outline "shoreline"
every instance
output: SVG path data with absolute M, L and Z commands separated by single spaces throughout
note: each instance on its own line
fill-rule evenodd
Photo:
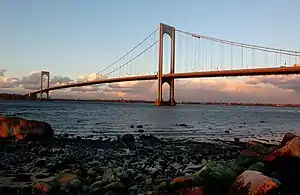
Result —
M 235 106 L 256 107 L 276 107 L 299 108 L 300 104 L 286 104 L 266 103 L 253 103 L 225 102 L 190 102 L 182 101 L 177 103 L 177 105 L 201 105 L 222 106 Z M 0 101 L 39 101 L 60 102 L 88 102 L 109 103 L 118 103 L 139 104 L 154 104 L 154 101 L 142 100 L 113 100 L 107 99 L 99 100 L 95 100 L 65 99 L 61 99 L 55 98 L 57 99 L 52 99 L 46 100 L 48 99 L 34 100 L 29 99 L 23 98 L 25 99 L 19 98 L 20 99 L 6 98 L 1 98 L 0 96 Z

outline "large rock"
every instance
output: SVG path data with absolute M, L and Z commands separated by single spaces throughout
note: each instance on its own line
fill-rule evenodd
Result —
M 300 159 L 300 137 L 294 137 L 293 139 L 288 142 L 281 148 L 268 155 L 264 158 L 266 162 L 267 161 L 272 161 L 279 157 L 292 157 Z
M 132 147 L 130 146 L 134 145 L 135 141 L 135 139 L 133 135 L 131 134 L 126 134 L 118 138 L 118 141 L 125 147 Z
M 271 154 L 265 157 L 264 160 L 265 165 L 269 172 L 271 172 L 276 173 L 276 177 L 282 182 L 281 191 L 285 194 L 293 194 L 294 191 L 299 189 L 298 188 L 300 177 L 300 137 L 298 136 L 296 137 L 295 137 L 291 140 L 285 143 L 285 145 L 281 148 L 275 151 Z
M 237 175 L 233 169 L 227 165 L 221 162 L 217 162 L 213 161 L 203 167 L 201 170 L 194 174 L 195 180 L 197 184 L 197 185 L 204 186 L 205 193 L 209 195 L 217 195 L 222 194 L 227 191 L 228 191 L 231 184 L 233 182 Z
M 255 171 L 245 171 L 239 176 L 237 178 L 232 186 L 230 190 L 230 195 L 250 195 L 248 194 L 255 195 L 263 195 L 271 192 L 278 192 L 280 184 L 279 182 L 272 178 L 266 176 L 259 172 Z
M 289 132 L 285 134 L 281 142 L 280 146 L 283 147 L 290 141 L 294 138 L 297 137 L 294 133 Z
M 7 138 L 15 138 L 18 140 L 27 139 L 25 140 L 38 141 L 36 140 L 43 141 L 48 141 L 52 139 L 53 137 L 53 131 L 51 127 L 48 123 L 40 121 L 30 120 L 26 120 L 22 118 L 16 117 L 0 117 L 0 138 L 6 139 Z

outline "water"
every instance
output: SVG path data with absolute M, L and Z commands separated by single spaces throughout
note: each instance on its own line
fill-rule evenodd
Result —
M 136 128 L 130 128 L 131 125 L 136 125 L 141 124 L 146 133 L 151 133 L 161 137 L 205 139 L 211 138 L 232 139 L 236 137 L 247 139 L 251 137 L 280 140 L 283 134 L 289 131 L 300 133 L 300 108 L 253 107 L 234 106 L 230 107 L 226 106 L 194 105 L 178 105 L 175 107 L 156 107 L 151 104 L 136 104 L 85 102 L 61 102 L 17 101 L 0 101 L 0 115 L 14 115 L 29 119 L 41 120 L 50 123 L 57 133 L 62 133 L 67 132 L 79 135 L 112 136 L 121 135 L 126 133 L 139 134 Z M 175 124 L 185 124 L 188 126 L 179 126 Z M 230 130 L 230 133 L 226 133 L 225 130 Z

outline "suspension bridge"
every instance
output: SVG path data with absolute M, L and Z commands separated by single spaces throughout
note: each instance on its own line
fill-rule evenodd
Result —
M 45 92 L 48 100 L 50 91 L 69 88 L 103 84 L 119 82 L 134 81 L 157 80 L 157 97 L 155 101 L 155 106 L 166 105 L 172 106 L 176 105 L 174 89 L 174 79 L 191 78 L 218 77 L 231 77 L 248 76 L 271 75 L 296 74 L 300 74 L 300 52 L 237 42 L 224 40 L 176 29 L 174 27 L 159 23 L 159 27 L 150 34 L 143 40 L 125 54 L 93 76 L 79 81 L 66 84 L 62 84 L 50 86 L 50 73 L 46 71 L 41 71 L 41 76 L 37 82 L 40 84 L 39 88 L 26 95 L 30 96 L 33 99 L 37 99 L 37 94 L 40 94 L 40 99 Z M 169 101 L 163 101 L 162 93 L 162 87 L 165 82 L 170 86 L 169 97 Z M 45 76 L 46 78 L 46 87 L 44 87 Z

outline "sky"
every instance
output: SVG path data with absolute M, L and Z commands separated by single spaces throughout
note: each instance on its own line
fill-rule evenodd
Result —
M 300 51 L 300 27 L 299 22 L 300 14 L 299 10 L 300 4 L 299 0 L 283 0 L 247 1 L 233 0 L 225 1 L 215 0 L 205 1 L 189 0 L 181 1 L 177 0 L 125 1 L 103 1 L 55 0 L 49 1 L 27 0 L 1 0 L 0 5 L 0 92 L 23 93 L 34 88 L 34 82 L 40 70 L 48 70 L 51 74 L 51 85 L 79 81 L 98 72 L 128 51 L 142 40 L 150 33 L 157 28 L 159 23 L 164 23 L 179 29 L 222 39 L 261 45 L 278 48 Z M 203 100 L 262 101 L 293 103 L 300 103 L 297 84 L 300 84 L 298 76 L 290 75 L 283 77 L 257 77 L 238 79 L 233 78 L 217 79 L 197 79 L 181 80 L 176 82 L 176 97 L 183 100 Z M 144 98 L 148 99 L 155 98 L 156 85 L 152 82 L 134 82 L 130 83 L 114 84 L 103 86 L 94 86 L 53 92 L 51 96 L 60 97 L 99 98 Z M 156 64 L 155 49 L 147 54 L 138 62 L 149 68 L 148 72 L 155 72 Z M 200 53 L 190 58 L 200 67 L 202 57 Z M 177 62 L 176 70 L 184 72 L 184 64 L 180 63 L 182 57 Z M 144 70 L 133 65 L 134 71 L 140 72 Z M 185 89 L 188 93 L 182 93 Z M 122 73 L 128 72 L 129 68 Z M 177 52 L 182 52 L 179 48 Z M 155 40 L 152 36 L 151 41 Z M 150 88 L 154 90 L 146 90 Z

